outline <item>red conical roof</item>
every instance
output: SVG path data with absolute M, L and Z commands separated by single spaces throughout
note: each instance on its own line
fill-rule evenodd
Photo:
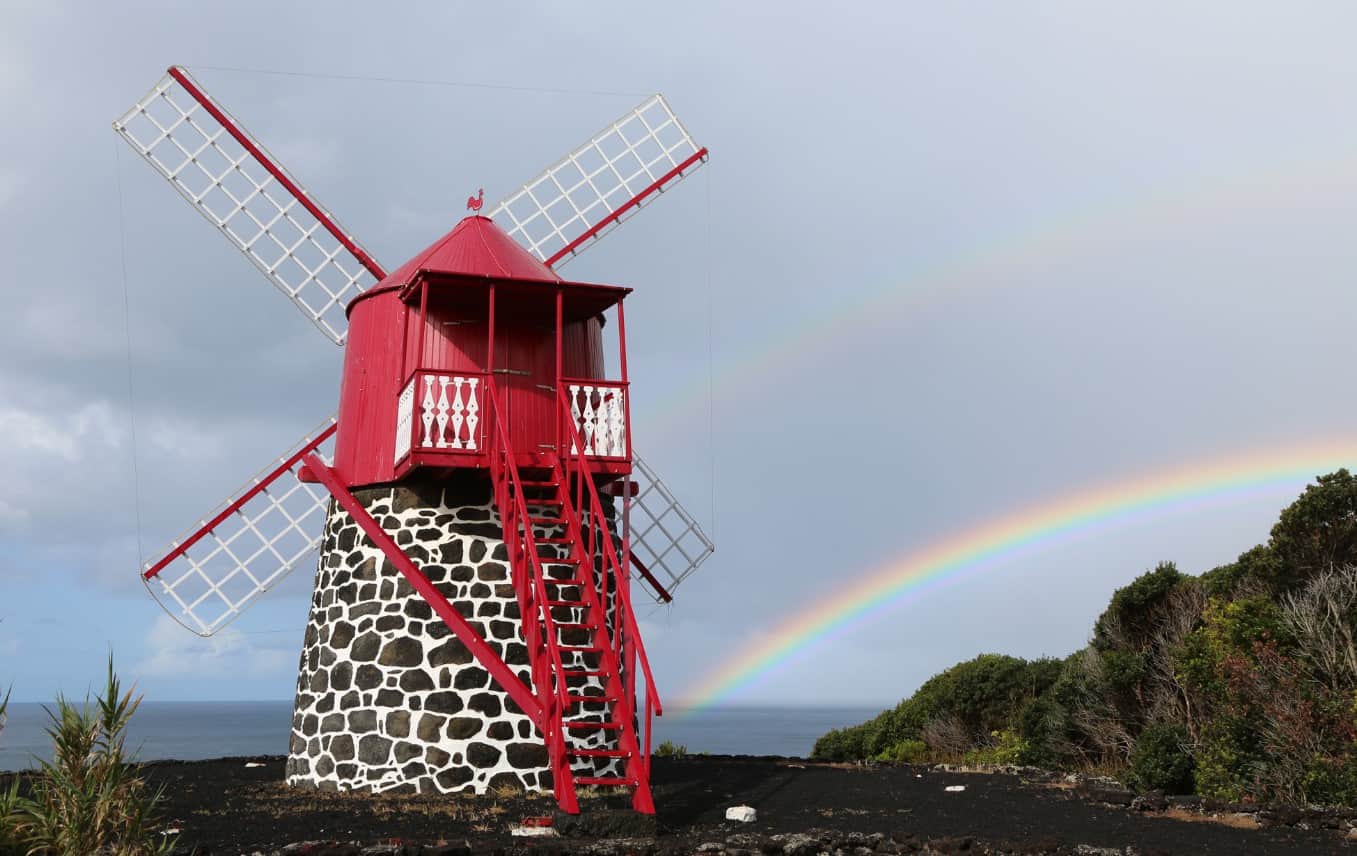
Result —
M 487 218 L 482 216 L 469 216 L 458 223 L 452 230 L 384 278 L 373 289 L 406 286 L 421 272 L 557 283 L 562 279 Z

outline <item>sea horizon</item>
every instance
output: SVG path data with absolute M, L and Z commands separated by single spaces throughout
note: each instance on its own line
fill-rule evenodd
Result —
M 247 701 L 143 700 L 129 727 L 128 746 L 141 761 L 178 760 L 191 761 L 227 757 L 275 756 L 287 753 L 293 703 L 292 699 Z M 667 740 L 693 753 L 803 757 L 809 754 L 816 739 L 828 730 L 865 721 L 892 705 L 734 703 L 699 707 L 672 705 L 665 716 L 654 719 L 654 747 Z M 35 759 L 48 759 L 50 749 L 45 731 L 52 702 L 11 702 L 4 730 L 0 732 L 0 771 L 24 770 L 35 766 Z

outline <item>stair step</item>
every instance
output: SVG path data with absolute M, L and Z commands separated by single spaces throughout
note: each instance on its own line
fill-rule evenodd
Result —
M 595 629 L 596 625 L 588 623 L 565 622 L 557 621 L 552 622 L 556 628 L 579 629 Z
M 552 518 L 546 518 L 532 517 L 530 514 L 529 518 L 530 522 L 536 525 L 559 525 L 565 523 L 566 521 L 564 517 Z
M 568 702 L 577 703 L 606 703 L 615 700 L 615 697 L 610 695 L 598 696 L 588 696 L 567 694 L 566 698 Z
M 635 786 L 638 781 L 634 778 L 598 777 L 575 777 L 574 782 L 578 785 L 613 786 Z
M 524 487 L 558 487 L 560 482 L 553 480 L 549 481 L 533 480 L 520 479 L 519 484 Z
M 558 649 L 562 651 L 594 653 L 601 653 L 609 649 L 604 647 L 594 646 L 579 646 L 557 645 Z
M 617 749 L 567 749 L 566 754 L 570 756 L 583 757 L 595 757 L 626 758 L 630 757 L 632 753 L 630 751 Z
M 588 608 L 587 604 L 583 602 L 548 600 L 546 604 L 550 607 L 581 608 Z
M 565 729 L 577 730 L 616 730 L 620 728 L 620 724 L 616 722 L 608 721 L 606 722 L 565 722 L 561 724 Z
M 534 539 L 536 543 L 540 545 L 545 544 L 567 544 L 572 543 L 572 538 L 568 537 L 552 538 L 543 537 Z
M 577 670 L 563 669 L 562 674 L 566 677 L 606 677 L 610 674 L 605 670 Z
M 581 563 L 581 559 L 571 558 L 558 558 L 538 557 L 539 563 L 550 565 L 574 565 L 578 566 Z

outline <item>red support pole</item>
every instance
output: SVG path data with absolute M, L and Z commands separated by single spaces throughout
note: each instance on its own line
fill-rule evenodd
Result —
M 487 350 L 484 371 L 485 369 L 487 389 L 493 384 L 494 353 L 495 341 L 496 311 L 496 287 L 492 280 L 489 286 L 488 301 L 487 336 Z M 493 436 L 492 432 L 496 430 L 494 426 L 486 426 L 487 436 Z M 498 422 L 499 418 L 498 410 L 494 410 L 492 418 Z M 507 449 L 503 452 L 508 453 Z
M 428 326 L 427 308 L 428 284 L 426 279 L 422 279 L 421 283 L 419 316 L 420 320 L 419 334 L 417 341 L 417 350 L 415 356 L 415 369 L 423 368 L 425 363 L 424 354 L 424 349 L 426 330 Z
M 631 398 L 626 353 L 626 339 L 624 305 L 624 299 L 619 299 L 617 303 L 619 343 L 619 367 L 624 395 L 624 412 L 626 436 L 626 449 L 628 461 L 632 454 L 632 429 L 630 411 Z
M 556 290 L 555 313 L 555 391 L 563 389 L 562 381 L 563 369 L 562 342 L 563 336 L 563 288 L 558 285 Z M 555 427 L 555 447 L 559 458 L 563 452 L 564 433 L 562 429 L 561 419 L 553 420 Z

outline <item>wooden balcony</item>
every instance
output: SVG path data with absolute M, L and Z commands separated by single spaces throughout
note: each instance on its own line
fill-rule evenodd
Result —
M 412 373 L 398 396 L 394 444 L 395 475 L 398 479 L 415 469 L 488 469 L 495 411 L 487 391 L 491 378 L 486 373 L 454 373 L 421 369 Z M 550 466 L 554 448 L 580 454 L 574 438 L 580 438 L 589 470 L 598 475 L 618 477 L 631 472 L 631 441 L 627 383 L 595 379 L 563 378 L 559 386 L 565 393 L 556 397 L 554 427 L 546 427 L 547 442 L 541 442 L 540 433 L 513 453 L 518 467 Z M 500 401 L 506 392 L 496 385 Z M 513 438 L 516 426 L 512 426 L 509 433 Z

